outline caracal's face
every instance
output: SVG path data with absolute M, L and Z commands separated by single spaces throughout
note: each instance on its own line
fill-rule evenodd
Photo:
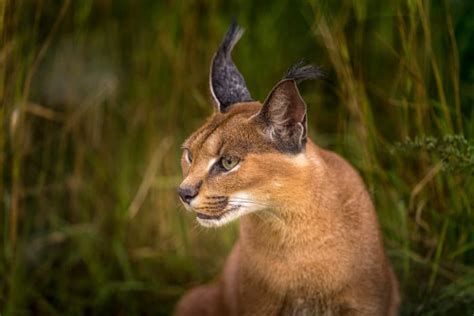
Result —
M 220 226 L 230 222 L 246 214 L 263 210 L 273 210 L 278 208 L 278 191 L 284 190 L 283 186 L 295 175 L 295 163 L 302 159 L 301 155 L 287 154 L 280 152 L 274 142 L 265 135 L 264 128 L 255 116 L 261 106 L 258 102 L 237 104 L 226 113 L 215 113 L 210 120 L 188 138 L 183 145 L 183 153 L 181 162 L 184 179 L 178 190 L 180 198 L 186 209 L 195 212 L 199 223 L 204 226 Z

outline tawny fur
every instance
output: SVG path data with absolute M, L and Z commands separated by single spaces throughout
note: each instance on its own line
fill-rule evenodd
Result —
M 194 160 L 190 166 L 183 158 L 184 184 L 204 180 L 192 210 L 208 214 L 215 214 L 217 209 L 205 207 L 210 204 L 206 197 L 213 196 L 230 196 L 237 191 L 243 191 L 266 207 L 240 217 L 240 236 L 227 260 L 222 276 L 218 282 L 190 290 L 178 303 L 175 314 L 179 316 L 194 315 L 396 315 L 399 298 L 396 278 L 385 255 L 379 227 L 373 205 L 361 177 L 344 159 L 332 152 L 320 149 L 309 140 L 300 154 L 286 154 L 273 150 L 253 119 L 261 104 L 254 102 L 235 106 L 226 114 L 216 113 L 204 126 L 188 139 L 184 146 L 193 152 Z M 245 159 L 237 171 L 224 175 L 212 175 L 207 162 L 227 150 L 236 150 Z

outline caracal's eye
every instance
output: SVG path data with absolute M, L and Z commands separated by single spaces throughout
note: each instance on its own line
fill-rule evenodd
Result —
M 232 169 L 238 164 L 240 160 L 238 158 L 230 156 L 223 156 L 220 161 L 221 166 L 227 171 L 231 170 Z
M 188 149 L 184 149 L 184 156 L 186 161 L 190 164 L 192 163 L 193 157 L 191 151 Z

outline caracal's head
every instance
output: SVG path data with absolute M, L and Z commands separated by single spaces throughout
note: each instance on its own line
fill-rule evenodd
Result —
M 253 101 L 242 76 L 231 60 L 231 50 L 244 31 L 234 21 L 212 61 L 210 75 L 210 87 L 213 98 L 215 111 L 208 121 L 184 142 L 181 162 L 184 179 L 178 189 L 180 198 L 186 208 L 196 213 L 198 222 L 204 226 L 220 226 L 249 213 L 265 210 L 277 210 L 281 202 L 279 192 L 290 192 L 295 189 L 290 187 L 306 162 L 305 147 L 307 140 L 306 106 L 299 93 L 296 83 L 302 80 L 321 76 L 319 69 L 309 66 L 298 65 L 290 69 L 286 75 L 272 90 L 263 104 Z

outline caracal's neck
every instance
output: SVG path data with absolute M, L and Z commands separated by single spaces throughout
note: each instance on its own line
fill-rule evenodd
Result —
M 312 142 L 308 142 L 305 156 L 307 163 L 301 166 L 302 172 L 296 175 L 289 187 L 282 186 L 279 192 L 275 192 L 282 204 L 275 210 L 262 211 L 244 216 L 240 220 L 240 240 L 243 250 L 251 252 L 257 252 L 262 255 L 267 254 L 271 256 L 278 254 L 299 251 L 309 246 L 313 247 L 318 243 L 323 243 L 325 238 L 329 236 L 334 224 L 334 220 L 331 214 L 330 209 L 334 199 L 330 190 L 331 185 L 324 162 L 318 154 L 318 149 Z

